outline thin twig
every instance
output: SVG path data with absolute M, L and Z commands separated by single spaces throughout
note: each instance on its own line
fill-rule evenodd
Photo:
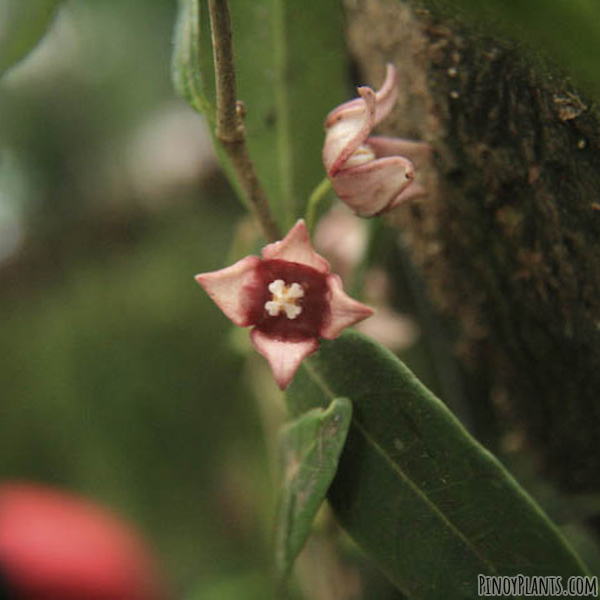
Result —
M 247 148 L 243 120 L 243 104 L 237 101 L 231 24 L 228 0 L 209 0 L 209 7 L 212 35 L 217 95 L 217 128 L 216 135 L 230 159 L 241 186 L 259 223 L 266 240 L 273 241 L 281 239 L 281 233 L 272 215 L 266 195 L 259 181 Z

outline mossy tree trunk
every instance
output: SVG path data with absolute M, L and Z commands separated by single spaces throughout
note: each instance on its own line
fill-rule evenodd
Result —
M 382 81 L 385 63 L 391 60 L 400 71 L 400 99 L 393 117 L 384 123 L 385 133 L 431 141 L 437 153 L 432 170 L 424 174 L 431 193 L 425 199 L 405 204 L 392 218 L 403 231 L 412 256 L 427 284 L 432 300 L 443 314 L 460 321 L 460 336 L 456 346 L 469 367 L 487 375 L 496 406 L 508 406 L 511 415 L 522 424 L 545 469 L 565 489 L 572 491 L 600 490 L 600 204 L 600 129 L 596 107 L 566 79 L 509 41 L 495 39 L 406 0 L 346 0 L 349 45 L 364 81 L 376 86 Z

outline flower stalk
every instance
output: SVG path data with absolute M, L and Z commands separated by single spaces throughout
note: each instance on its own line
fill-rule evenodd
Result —
M 327 197 L 332 189 L 331 181 L 327 178 L 325 178 L 320 183 L 313 191 L 310 196 L 307 204 L 306 213 L 306 221 L 308 230 L 312 232 L 316 224 L 324 201 Z

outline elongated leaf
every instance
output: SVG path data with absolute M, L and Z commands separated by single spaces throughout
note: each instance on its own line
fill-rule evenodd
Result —
M 347 398 L 335 398 L 327 410 L 318 408 L 303 414 L 283 430 L 281 440 L 281 453 L 283 477 L 276 541 L 276 566 L 281 583 L 285 580 L 292 568 L 294 562 L 309 536 L 313 521 L 324 499 L 335 474 L 341 452 L 345 442 L 352 414 L 352 405 Z
M 554 526 L 497 460 L 474 440 L 441 402 L 427 390 L 395 356 L 357 333 L 347 333 L 334 341 L 323 342 L 319 353 L 306 361 L 289 390 L 288 401 L 293 414 L 328 404 L 334 397 L 345 396 L 352 400 L 354 416 L 337 475 L 329 493 L 329 498 L 341 522 L 364 550 L 372 556 L 387 576 L 410 598 L 477 598 L 477 575 L 555 575 L 568 576 L 585 574 L 585 569 Z
M 43 36 L 52 21 L 55 11 L 61 0 L 1 0 L 0 5 L 0 74 L 26 55 L 38 42 Z
M 212 52 L 210 42 L 210 31 L 208 27 L 208 14 L 202 19 L 201 8 L 204 3 L 200 0 L 179 0 L 179 11 L 174 32 L 174 46 L 171 69 L 175 89 L 192 107 L 207 119 L 215 149 L 224 170 L 242 204 L 247 205 L 247 199 L 243 193 L 229 159 L 216 137 L 214 74 L 212 70 Z
M 174 47 L 172 61 L 172 72 L 173 82 L 178 93 L 196 110 L 203 113 L 212 124 L 214 119 L 213 108 L 207 97 L 200 60 L 201 54 L 200 3 L 196 0 L 179 0 L 179 12 L 174 34 Z
M 282 227 L 286 230 L 303 211 L 311 191 L 322 179 L 324 174 L 321 158 L 324 118 L 331 109 L 347 97 L 347 66 L 340 6 L 338 0 L 322 0 L 310 4 L 280 0 L 230 1 L 238 94 L 246 109 L 245 125 L 249 149 L 260 179 L 267 193 L 276 217 Z M 208 14 L 205 3 L 198 0 L 180 0 L 180 13 L 176 30 L 173 63 L 173 76 L 176 87 L 194 108 L 203 112 L 212 120 L 214 103 L 214 78 Z M 226 171 L 233 182 L 234 177 L 225 160 Z M 200 6 L 207 15 L 200 19 Z
M 280 223 L 286 230 L 303 211 L 309 195 L 324 177 L 321 154 L 324 137 L 323 124 L 328 112 L 348 97 L 348 72 L 341 6 L 338 0 L 322 0 L 310 2 L 291 2 L 284 0 L 255 0 L 231 3 L 240 97 L 246 104 L 248 140 L 251 153 Z

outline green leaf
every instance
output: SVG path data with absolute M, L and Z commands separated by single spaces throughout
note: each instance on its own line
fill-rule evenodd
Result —
M 43 36 L 51 23 L 56 9 L 61 0 L 3 0 L 0 4 L 0 75 L 31 51 Z
M 338 0 L 324 0 L 309 3 L 280 0 L 254 0 L 231 3 L 240 98 L 244 101 L 247 111 L 247 127 L 249 148 L 280 225 L 286 231 L 303 212 L 311 192 L 325 175 L 321 155 L 324 138 L 323 123 L 328 112 L 348 97 L 348 67 L 343 25 L 343 14 Z
M 348 70 L 343 33 L 342 14 L 338 0 L 324 0 L 310 4 L 310 10 L 304 3 L 279 0 L 249 0 L 230 3 L 238 96 L 246 108 L 245 125 L 249 150 L 259 176 L 269 198 L 275 217 L 285 231 L 303 212 L 311 190 L 322 180 L 324 173 L 321 158 L 324 119 L 329 111 L 348 97 L 347 76 Z M 206 114 L 214 126 L 214 78 L 208 18 L 200 19 L 199 0 L 180 0 L 180 12 L 175 34 L 175 46 L 173 58 L 173 76 L 176 88 L 194 108 Z M 228 175 L 243 200 L 232 171 L 223 160 Z
M 201 0 L 179 0 L 179 11 L 174 32 L 174 45 L 171 68 L 173 82 L 176 90 L 192 107 L 207 119 L 214 146 L 224 170 L 241 203 L 248 208 L 247 200 L 240 186 L 228 156 L 216 138 L 216 125 L 214 79 L 208 13 L 206 19 L 201 19 Z
M 477 575 L 561 575 L 565 581 L 568 576 L 586 574 L 584 567 L 543 512 L 496 459 L 473 439 L 439 399 L 427 390 L 394 355 L 357 333 L 347 333 L 334 341 L 324 341 L 318 354 L 306 360 L 288 391 L 288 402 L 293 415 L 318 406 L 327 406 L 333 397 L 346 396 L 352 400 L 354 414 L 337 475 L 327 495 L 342 524 L 362 548 L 373 557 L 390 579 L 409 597 L 427 599 L 477 597 Z
M 542 49 L 546 54 L 550 54 L 558 64 L 567 69 L 584 84 L 589 84 L 595 89 L 596 93 L 600 92 L 600 63 L 597 58 L 600 54 L 600 3 L 596 0 L 529 0 L 525 2 L 518 0 L 488 0 L 484 3 L 480 0 L 428 0 L 434 5 L 438 5 L 451 14 L 461 13 L 462 17 L 477 23 L 480 28 L 496 29 L 537 49 Z
M 317 408 L 303 414 L 296 420 L 286 426 L 282 433 L 280 447 L 283 478 L 276 535 L 275 560 L 279 581 L 284 582 L 291 570 L 295 559 L 299 554 L 309 535 L 313 521 L 324 499 L 337 469 L 339 458 L 345 442 L 351 420 L 352 406 L 348 398 L 334 398 L 327 410 Z
M 206 95 L 200 59 L 201 55 L 200 2 L 196 0 L 179 0 L 179 13 L 175 27 L 174 40 L 174 47 L 172 59 L 172 74 L 174 86 L 179 94 L 196 110 L 204 114 L 214 127 L 214 110 Z

